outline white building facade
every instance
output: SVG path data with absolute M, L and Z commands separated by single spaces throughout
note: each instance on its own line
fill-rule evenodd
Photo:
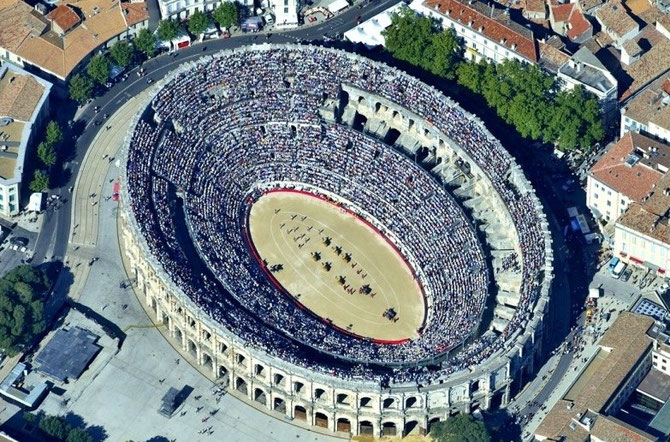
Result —
M 0 216 L 11 217 L 20 214 L 20 192 L 23 180 L 23 172 L 27 149 L 30 145 L 35 144 L 34 135 L 43 124 L 49 113 L 49 96 L 52 84 L 27 72 L 20 68 L 10 64 L 6 63 L 0 69 L 0 101 L 3 105 L 0 112 Z M 4 106 L 9 102 L 13 102 L 8 106 Z
M 506 12 L 478 1 L 463 3 L 456 0 L 414 0 L 410 5 L 411 9 L 422 15 L 434 18 L 441 22 L 443 29 L 453 29 L 458 37 L 462 38 L 465 49 L 465 58 L 477 61 L 484 59 L 493 62 L 501 62 L 507 60 L 516 60 L 528 62 L 532 64 L 537 63 L 538 59 L 537 45 L 532 32 L 521 25 L 510 20 Z

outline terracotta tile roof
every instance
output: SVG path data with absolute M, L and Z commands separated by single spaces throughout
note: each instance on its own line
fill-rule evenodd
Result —
M 558 69 L 570 60 L 570 56 L 566 53 L 561 50 L 550 45 L 542 42 L 539 43 L 540 61 L 544 67 L 550 71 L 556 73 Z
M 595 15 L 608 33 L 613 33 L 618 39 L 639 26 L 627 12 L 619 0 L 613 0 L 604 4 L 603 6 L 596 10 Z
M 666 78 L 662 83 L 661 88 L 664 92 L 670 95 L 670 79 L 668 79 Z
M 598 7 L 603 3 L 604 3 L 604 0 L 580 0 L 580 5 L 582 10 L 588 13 L 592 9 Z
M 67 78 L 74 69 L 93 51 L 115 36 L 123 32 L 128 28 L 121 4 L 116 0 L 79 0 L 76 5 L 84 18 L 82 25 L 76 26 L 62 37 L 51 31 L 45 32 L 46 25 L 40 30 L 35 31 L 31 30 L 35 20 L 34 11 L 26 4 L 19 0 L 0 0 L 0 47 L 6 48 L 32 64 L 63 79 Z M 143 4 L 138 2 L 137 6 L 131 6 L 129 15 L 132 21 L 139 19 Z M 64 23 L 65 27 L 70 23 Z
M 569 20 L 569 28 L 567 33 L 567 37 L 572 40 L 578 39 L 590 30 L 592 30 L 592 25 L 585 17 L 579 9 L 575 8 L 572 13 Z
M 19 0 L 5 0 L 0 2 L 0 47 L 4 48 L 14 53 L 25 40 L 31 36 L 39 36 L 44 32 L 48 25 L 45 19 L 37 13 L 27 4 Z
M 641 14 L 652 8 L 651 2 L 648 0 L 625 0 L 625 6 L 629 9 L 632 14 L 637 15 Z
M 632 427 L 613 417 L 609 416 L 599 416 L 596 420 L 591 432 L 592 435 L 600 440 L 610 442 L 654 442 L 659 439 L 639 429 Z
M 0 117 L 8 116 L 14 119 L 26 122 L 30 121 L 33 114 L 39 103 L 45 88 L 31 76 L 18 74 L 12 71 L 7 70 L 4 76 L 0 80 Z
M 503 42 L 504 45 L 527 59 L 534 62 L 538 62 L 538 57 L 536 44 L 531 32 L 514 29 L 516 27 L 509 20 L 505 23 L 500 19 L 494 19 L 467 4 L 462 3 L 456 0 L 427 0 L 423 3 L 428 7 L 432 8 L 472 29 L 477 31 L 481 28 L 481 33 L 491 40 L 499 43 Z
M 560 22 L 567 21 L 569 18 L 575 6 L 573 3 L 565 3 L 567 4 L 552 5 L 551 8 L 553 16 L 555 21 Z
M 640 161 L 632 167 L 626 164 L 626 158 L 635 151 L 638 145 L 646 150 L 650 147 L 657 147 L 663 156 L 664 163 L 670 163 L 670 147 L 642 135 L 628 132 L 616 143 L 610 147 L 597 163 L 593 165 L 589 172 L 597 180 L 634 201 L 640 202 L 652 189 L 654 185 L 660 181 L 664 172 L 658 170 L 654 163 Z
M 123 2 L 121 5 L 123 15 L 127 26 L 131 26 L 149 19 L 149 15 L 146 2 L 136 3 Z
M 670 41 L 653 27 L 648 26 L 635 37 L 635 41 L 643 48 L 642 41 L 645 47 L 652 47 L 642 54 L 639 59 L 629 66 L 623 65 L 626 75 L 633 81 L 628 81 L 628 87 L 622 90 L 622 94 L 619 100 L 624 100 L 644 87 L 661 75 L 670 68 Z
M 525 10 L 532 12 L 536 12 L 545 13 L 545 1 L 543 0 L 527 0 Z
M 670 174 L 666 174 L 657 184 L 641 203 L 637 203 L 631 204 L 621 217 L 617 220 L 617 224 L 627 227 L 644 235 L 655 239 L 666 244 L 670 244 Z
M 52 21 L 61 28 L 63 32 L 66 32 L 78 24 L 81 20 L 77 14 L 69 5 L 61 3 L 53 10 L 47 15 L 47 18 Z

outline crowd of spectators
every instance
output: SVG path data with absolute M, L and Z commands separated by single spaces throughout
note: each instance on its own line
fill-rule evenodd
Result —
M 531 194 L 521 192 L 508 180 L 511 157 L 481 126 L 437 91 L 411 77 L 377 63 L 352 57 L 342 52 L 310 47 L 288 47 L 223 53 L 175 76 L 153 99 L 150 112 L 136 126 L 128 147 L 127 171 L 129 205 L 150 252 L 176 286 L 211 317 L 250 346 L 300 365 L 344 377 L 390 376 L 392 382 L 420 381 L 446 375 L 476 364 L 505 347 L 506 339 L 521 329 L 533 310 L 545 261 L 546 240 L 540 224 L 540 208 Z M 335 198 L 387 234 L 409 262 L 423 288 L 428 314 L 415 339 L 392 346 L 347 335 L 299 309 L 270 283 L 250 250 L 246 224 L 250 206 L 266 189 L 295 188 Z M 487 332 L 476 339 L 470 338 L 479 321 L 488 291 L 489 274 L 474 227 L 442 184 L 404 154 L 371 137 L 344 125 L 323 120 L 320 111 L 328 100 L 342 102 L 344 84 L 381 96 L 419 115 L 463 148 L 485 174 L 506 205 L 517 231 L 520 251 L 503 259 L 503 268 L 521 269 L 522 277 L 520 300 L 516 313 L 502 333 Z M 462 345 L 436 372 L 416 364 Z M 192 265 L 192 257 L 179 239 L 187 233 L 208 271 Z M 330 355 L 338 362 L 325 367 L 313 351 Z M 178 217 L 185 219 L 188 232 L 180 232 Z

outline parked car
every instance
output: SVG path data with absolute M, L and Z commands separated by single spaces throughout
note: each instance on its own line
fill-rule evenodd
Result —
M 630 278 L 632 274 L 632 269 L 629 268 L 625 270 L 621 277 L 621 280 L 625 282 L 627 282 Z

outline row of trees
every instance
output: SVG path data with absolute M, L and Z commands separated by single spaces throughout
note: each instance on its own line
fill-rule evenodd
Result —
M 26 422 L 36 426 L 42 434 L 40 435 L 53 440 L 65 442 L 92 442 L 94 438 L 84 429 L 74 427 L 67 423 L 63 417 L 57 416 L 42 415 L 38 416 L 31 413 L 25 413 L 23 417 Z
M 544 73 L 536 66 L 514 60 L 496 64 L 482 62 L 466 61 L 463 57 L 463 50 L 461 42 L 452 29 L 442 30 L 440 25 L 427 17 L 419 16 L 410 10 L 393 16 L 391 26 L 385 31 L 386 49 L 395 57 L 446 79 L 456 80 L 458 84 L 483 97 L 486 102 L 505 122 L 514 126 L 521 136 L 534 140 L 555 144 L 564 149 L 576 149 L 589 150 L 593 144 L 603 139 L 605 134 L 598 100 L 579 87 L 569 91 L 560 89 L 560 84 L 551 76 Z
M 223 28 L 230 28 L 238 25 L 240 16 L 239 7 L 236 2 L 224 2 L 211 12 L 211 18 Z M 210 21 L 210 17 L 207 12 L 200 11 L 196 11 L 189 16 L 188 25 L 188 30 L 192 35 L 197 37 L 201 34 L 209 27 Z M 160 39 L 166 41 L 170 41 L 177 37 L 179 33 L 179 23 L 171 19 L 166 19 L 159 22 L 157 34 Z
M 0 280 L 0 348 L 7 354 L 11 356 L 16 354 L 24 349 L 32 343 L 35 337 L 42 333 L 46 327 L 46 323 L 44 315 L 44 296 L 50 285 L 49 278 L 43 270 L 29 265 L 21 265 L 6 273 Z
M 108 82 L 110 63 L 123 68 L 130 65 L 138 55 L 146 59 L 153 57 L 156 52 L 156 37 L 147 29 L 141 29 L 131 43 L 124 41 L 120 41 L 114 44 L 106 54 L 99 54 L 91 58 L 84 72 L 74 75 L 69 83 L 69 90 L 70 98 L 79 102 L 83 102 L 89 99 L 96 85 L 103 85 Z M 237 3 L 233 2 L 224 2 L 211 12 L 211 18 L 222 27 L 229 28 L 238 24 L 240 15 Z M 197 36 L 203 33 L 209 26 L 210 20 L 208 13 L 197 11 L 190 16 L 188 23 L 188 29 L 191 34 Z M 158 37 L 164 41 L 170 41 L 177 37 L 179 33 L 180 25 L 175 19 L 160 20 L 157 32 Z
M 71 98 L 79 102 L 85 101 L 89 99 L 96 84 L 103 85 L 108 82 L 110 65 L 113 64 L 122 68 L 129 66 L 138 55 L 149 58 L 154 55 L 156 48 L 156 40 L 149 30 L 143 28 L 130 43 L 123 41 L 118 41 L 112 46 L 107 54 L 99 54 L 92 57 L 89 62 L 84 72 L 77 74 L 70 79 L 69 86 L 69 93 Z
M 29 185 L 30 190 L 37 192 L 42 192 L 47 190 L 50 186 L 50 172 L 56 164 L 58 160 L 58 150 L 63 141 L 63 133 L 60 127 L 56 121 L 51 121 L 47 124 L 42 141 L 37 145 L 37 158 L 41 167 L 36 168 L 34 172 L 33 177 Z

